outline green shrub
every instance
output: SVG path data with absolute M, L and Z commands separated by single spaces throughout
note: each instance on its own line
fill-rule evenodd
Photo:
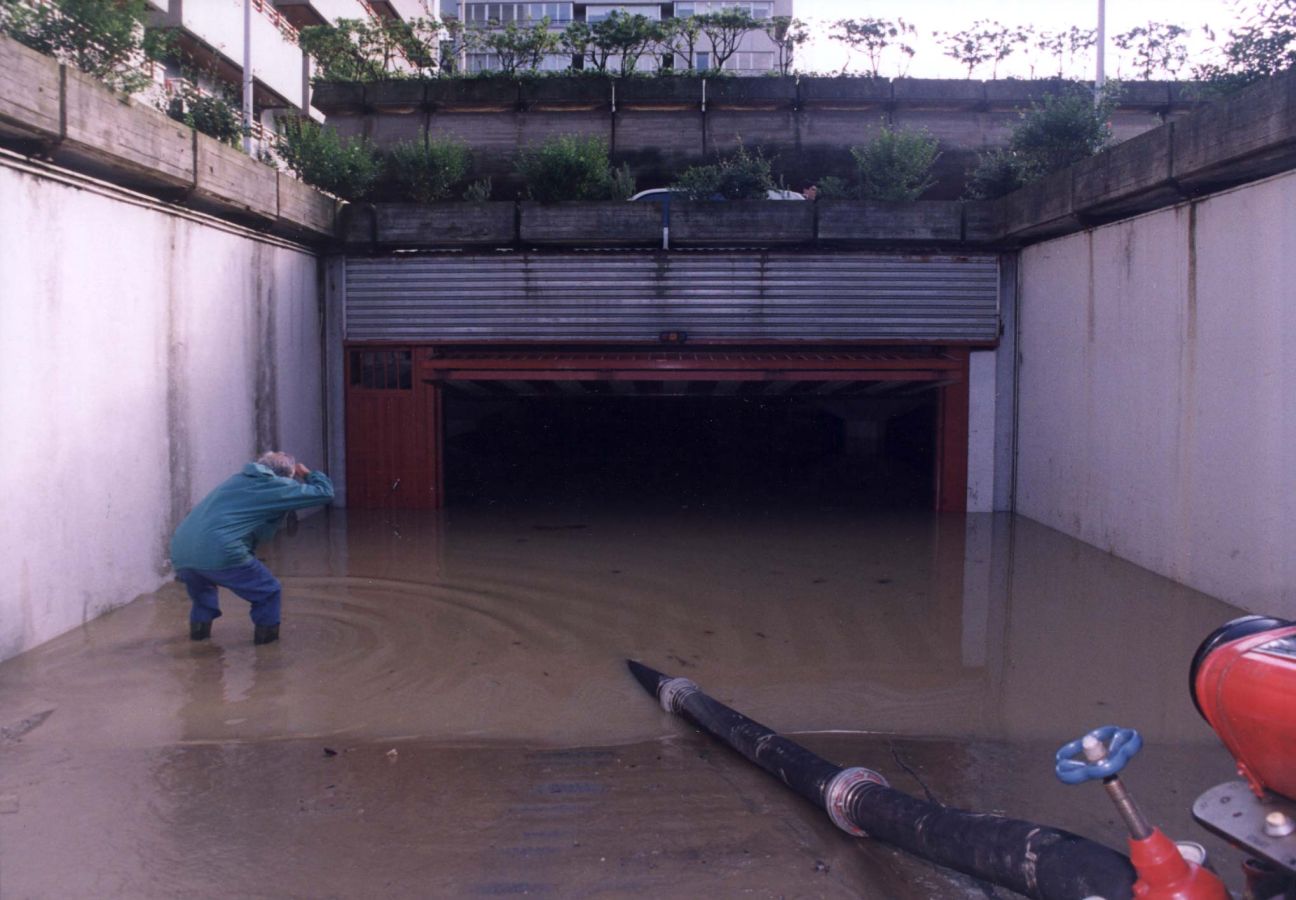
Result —
M 1011 151 L 1002 148 L 979 154 L 977 165 L 968 173 L 965 191 L 966 196 L 971 199 L 994 199 L 1015 191 L 1027 182 L 1019 158 Z
M 240 106 L 228 93 L 202 93 L 191 83 L 187 83 L 165 108 L 168 116 L 233 147 L 240 147 L 242 138 L 246 134 Z
M 465 201 L 476 203 L 483 203 L 487 202 L 491 199 L 492 191 L 492 181 L 490 177 L 485 178 L 472 182 L 465 191 L 463 197 Z
M 523 150 L 517 158 L 517 170 L 525 180 L 528 198 L 544 203 L 566 200 L 610 200 L 627 199 L 634 191 L 634 182 L 627 166 L 614 172 L 609 160 L 608 144 L 603 138 L 564 135 L 552 138 L 539 145 Z
M 0 32 L 39 52 L 52 56 L 102 81 L 115 89 L 130 93 L 140 91 L 152 82 L 143 65 L 147 60 L 160 58 L 170 37 L 166 31 L 146 31 L 144 27 L 149 10 L 145 0 L 47 0 L 43 2 L 20 2 L 16 0 L 0 0 Z
M 1043 102 L 1024 112 L 1011 137 L 1008 147 L 1020 162 L 1024 180 L 1029 182 L 1088 158 L 1100 150 L 1110 138 L 1111 132 L 1108 122 L 1116 91 L 1109 92 L 1102 103 L 1096 106 L 1088 90 L 1077 89 L 1063 94 L 1047 96 Z
M 916 200 L 936 182 L 929 173 L 939 157 L 937 140 L 924 132 L 894 131 L 884 126 L 876 137 L 862 147 L 851 147 L 851 153 L 856 163 L 857 193 L 860 199 L 894 202 L 910 202 Z
M 741 143 L 736 153 L 729 157 L 720 159 L 716 164 L 690 167 L 681 173 L 671 188 L 682 193 L 692 200 L 711 200 L 766 199 L 767 191 L 775 187 L 771 160 L 765 158 L 759 148 L 754 152 L 749 152 Z
M 275 148 L 286 165 L 304 181 L 347 200 L 361 199 L 368 195 L 380 172 L 380 164 L 372 146 L 364 139 L 343 140 L 334 130 L 322 127 L 310 119 L 285 119 Z
M 452 195 L 454 188 L 466 179 L 470 171 L 471 153 L 466 145 L 452 140 L 438 140 L 427 143 L 416 141 L 399 144 L 392 148 L 387 157 L 387 168 L 395 185 L 416 202 L 424 203 L 447 199 Z
M 848 199 L 852 193 L 849 185 L 845 179 L 838 176 L 825 176 L 816 183 L 817 194 L 816 199 Z

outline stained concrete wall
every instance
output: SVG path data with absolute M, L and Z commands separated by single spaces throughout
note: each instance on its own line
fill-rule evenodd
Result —
M 1020 360 L 1017 481 L 1018 512 L 1164 575 L 1250 610 L 1291 617 L 1296 614 L 1296 421 L 1291 398 L 1296 395 L 1296 306 L 1291 301 L 1296 269 L 1296 172 L 1179 206 L 1030 247 L 1021 255 Z
M 174 525 L 203 494 L 263 448 L 283 446 L 313 466 L 324 465 L 320 300 L 315 257 L 302 248 L 161 206 L 151 201 L 7 158 L 0 160 L 0 430 L 0 646 L 0 660 L 45 641 L 162 584 L 169 576 L 166 545 Z

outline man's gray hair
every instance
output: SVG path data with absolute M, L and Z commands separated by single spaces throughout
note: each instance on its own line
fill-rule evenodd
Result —
M 270 469 L 276 475 L 286 477 L 293 477 L 297 463 L 294 457 L 287 453 L 279 451 L 272 451 L 263 454 L 256 462 Z

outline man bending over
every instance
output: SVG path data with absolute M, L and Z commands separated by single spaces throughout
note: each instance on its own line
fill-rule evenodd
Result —
M 289 511 L 329 503 L 335 494 L 328 475 L 307 468 L 285 452 L 268 452 L 217 487 L 194 508 L 176 530 L 169 548 L 177 579 L 185 584 L 191 601 L 190 638 L 196 641 L 210 638 L 212 621 L 222 614 L 218 602 L 218 585 L 250 602 L 255 644 L 268 644 L 278 639 L 281 609 L 281 584 L 253 554 L 258 544 L 270 540 L 284 522 Z

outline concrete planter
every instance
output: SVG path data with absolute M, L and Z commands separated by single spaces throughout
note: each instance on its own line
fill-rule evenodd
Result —
M 815 204 L 809 202 L 756 200 L 752 201 L 700 202 L 681 201 L 672 203 L 671 218 L 671 246 L 738 246 L 745 247 L 810 243 L 815 239 Z
M 714 78 L 706 80 L 706 99 L 708 107 L 755 108 L 765 109 L 794 107 L 798 101 L 798 87 L 795 78 L 783 77 L 735 78 Z
M 1162 81 L 1130 81 L 1120 83 L 1119 101 L 1121 108 L 1129 108 L 1153 110 L 1169 108 L 1171 100 L 1171 90 L 1175 83 Z
M 546 110 L 561 110 L 565 108 L 594 109 L 610 109 L 612 93 L 611 79 L 591 76 L 570 78 L 541 78 L 519 82 L 519 97 L 523 108 L 539 111 Z
M 1195 190 L 1203 190 L 1285 170 L 1296 162 L 1296 73 L 1289 73 L 1253 84 L 1224 102 L 1215 103 L 1173 123 L 1173 176 L 1180 184 Z
M 962 204 L 954 201 L 920 201 L 909 203 L 891 203 L 868 201 L 827 200 L 818 202 L 818 236 L 821 241 L 848 242 L 958 242 L 963 236 Z
M 892 82 L 886 79 L 839 77 L 811 77 L 801 79 L 799 85 L 799 100 L 802 106 L 828 106 L 836 108 L 870 108 L 890 103 L 893 99 Z
M 1089 85 L 1058 79 L 1036 80 L 1003 79 L 984 82 L 986 101 L 992 108 L 1024 109 L 1042 102 L 1045 97 L 1062 95 L 1074 91 L 1090 91 Z
M 320 82 L 313 85 L 311 104 L 328 115 L 344 114 L 353 115 L 363 111 L 365 99 L 365 84 L 353 82 Z
M 514 79 L 499 77 L 498 78 L 446 79 L 433 80 L 426 83 L 426 102 L 434 109 L 446 108 L 483 111 L 516 109 L 520 100 L 520 83 Z
M 1068 168 L 1042 179 L 1019 190 L 1004 198 L 1004 224 L 1006 236 L 1013 239 L 1038 239 L 1078 229 L 1079 223 L 1074 213 L 1073 194 L 1073 171 Z
M 986 102 L 986 82 L 964 79 L 924 79 L 902 78 L 892 81 L 892 95 L 895 103 L 919 107 L 945 107 L 951 105 L 982 104 Z
M 8 137 L 48 141 L 60 138 L 60 66 L 56 61 L 11 40 L 0 40 L 0 134 Z
M 533 202 L 520 203 L 519 236 L 523 244 L 553 244 L 576 245 L 581 244 L 659 246 L 662 240 L 663 214 L 657 203 L 633 203 L 622 201 L 602 202 L 568 202 L 546 205 Z
M 184 124 L 174 121 L 158 110 L 146 107 L 110 90 L 96 80 L 76 70 L 65 67 L 63 75 L 65 131 L 55 156 L 60 161 L 95 169 L 102 167 L 116 173 L 118 180 L 132 186 L 163 188 L 189 188 L 195 182 L 194 132 Z
M 377 112 L 397 114 L 417 112 L 425 108 L 427 85 L 425 81 L 410 79 L 383 81 L 363 85 L 363 98 L 365 109 Z
M 277 172 L 277 204 L 276 229 L 292 233 L 304 232 L 317 236 L 330 237 L 335 233 L 338 205 L 338 201 L 283 172 Z
M 477 203 L 447 202 L 432 204 L 389 203 L 374 205 L 368 208 L 372 217 L 372 242 L 383 247 L 448 247 L 483 244 L 492 245 L 511 245 L 515 238 L 515 205 L 510 202 Z M 348 228 L 346 237 L 351 238 L 355 232 Z
M 278 216 L 278 171 L 204 134 L 194 133 L 195 167 L 196 177 L 192 198 L 196 204 L 234 217 L 262 222 L 274 221 Z
M 699 109 L 702 101 L 702 78 L 695 76 L 674 76 L 670 77 L 618 79 L 614 81 L 617 110 L 639 107 L 654 109 Z
M 1161 199 L 1175 196 L 1176 191 L 1172 184 L 1172 129 L 1159 128 L 1117 145 L 1102 153 L 1076 164 L 1073 168 L 1074 209 L 1086 215 L 1107 215 L 1149 208 L 1146 204 L 1158 205 Z
M 1004 233 L 1004 204 L 1001 199 L 986 201 L 962 201 L 963 213 L 963 240 L 971 244 L 994 244 L 1002 241 Z

